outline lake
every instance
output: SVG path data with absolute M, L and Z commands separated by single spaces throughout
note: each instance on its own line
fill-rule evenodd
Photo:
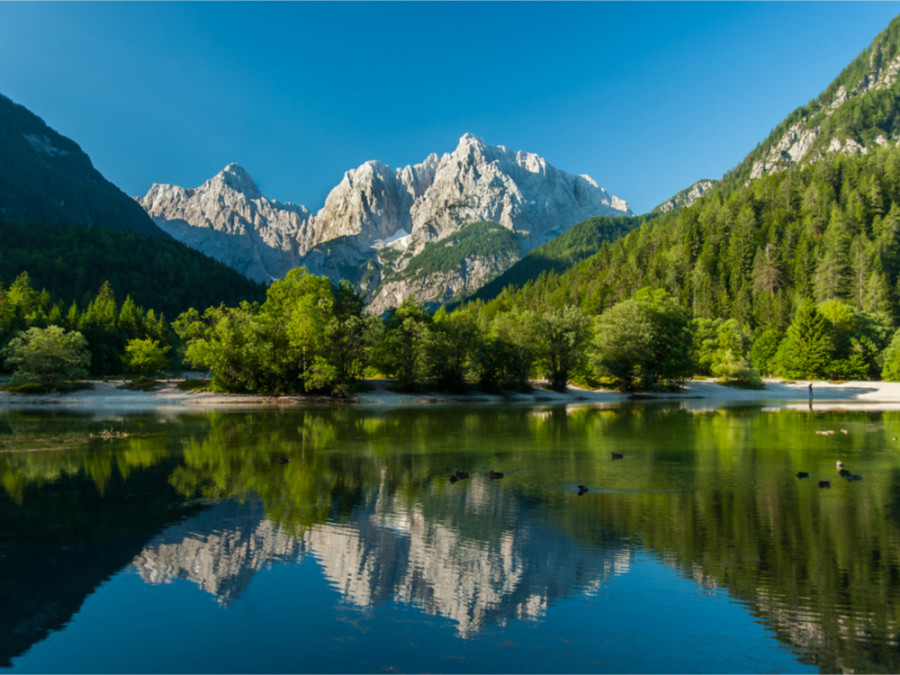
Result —
M 900 412 L 748 406 L 711 409 L 649 402 L 599 406 L 439 405 L 383 410 L 346 406 L 266 411 L 114 416 L 20 411 L 0 412 L 0 672 L 497 672 L 900 672 L 900 443 Z M 838 460 L 861 479 L 847 480 L 836 473 Z

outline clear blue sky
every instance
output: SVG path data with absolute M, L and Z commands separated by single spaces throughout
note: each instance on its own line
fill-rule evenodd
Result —
M 104 175 L 130 195 L 143 195 L 154 181 L 196 187 L 234 160 L 249 170 L 265 196 L 304 204 L 315 212 L 346 170 L 374 158 L 395 168 L 452 150 L 463 132 L 471 132 L 494 144 L 538 153 L 563 171 L 589 174 L 641 214 L 699 178 L 720 178 L 795 108 L 815 97 L 900 11 L 895 2 L 775 2 L 375 3 L 21 3 L 0 3 L 0 92 L 39 115 L 53 128 L 77 141 Z

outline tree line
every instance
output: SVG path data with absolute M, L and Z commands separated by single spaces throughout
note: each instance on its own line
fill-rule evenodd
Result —
M 462 393 L 470 389 L 495 392 L 527 390 L 534 378 L 544 379 L 551 389 L 564 390 L 572 380 L 589 386 L 606 385 L 626 391 L 674 386 L 695 375 L 709 376 L 734 385 L 760 387 L 762 374 L 791 378 L 900 379 L 900 337 L 885 316 L 869 313 L 837 300 L 801 302 L 785 332 L 764 331 L 756 338 L 736 319 L 696 317 L 665 289 L 641 288 L 632 296 L 595 315 L 572 303 L 525 308 L 478 301 L 452 311 L 442 307 L 433 313 L 411 297 L 381 318 L 366 314 L 362 294 L 346 281 L 336 284 L 298 268 L 269 286 L 265 301 L 185 311 L 169 326 L 163 316 L 139 307 L 128 297 L 119 305 L 107 283 L 84 309 L 73 303 L 66 310 L 32 288 L 25 273 L 4 290 L 0 286 L 0 330 L 6 369 L 19 373 L 21 381 L 43 381 L 54 366 L 70 379 L 86 374 L 107 375 L 129 371 L 146 373 L 187 366 L 210 372 L 213 387 L 223 391 L 280 394 L 350 395 L 366 376 L 380 374 L 394 379 L 401 390 L 433 390 Z
M 495 298 L 431 312 L 412 297 L 381 318 L 366 314 L 362 294 L 347 282 L 336 284 L 298 269 L 270 285 L 264 298 L 183 311 L 169 327 L 163 316 L 141 308 L 129 297 L 119 306 L 108 283 L 88 303 L 64 305 L 33 289 L 26 273 L 0 292 L 0 342 L 8 371 L 19 367 L 10 350 L 22 330 L 54 326 L 81 333 L 91 357 L 87 366 L 94 375 L 185 366 L 210 371 L 214 386 L 227 391 L 348 395 L 366 375 L 391 376 L 402 389 L 510 391 L 525 388 L 537 377 L 559 390 L 572 380 L 589 385 L 604 384 L 626 390 L 672 385 L 698 374 L 745 386 L 759 386 L 760 377 L 851 379 L 900 379 L 900 341 L 895 332 L 900 309 L 900 153 L 896 148 L 853 158 L 837 156 L 808 167 L 766 176 L 739 188 L 715 190 L 690 207 L 654 218 L 561 274 L 547 273 L 519 287 L 508 286 Z

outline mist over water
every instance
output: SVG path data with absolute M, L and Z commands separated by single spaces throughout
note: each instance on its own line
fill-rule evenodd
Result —
M 900 452 L 891 438 L 900 432 L 900 412 L 817 412 L 752 406 L 697 412 L 678 405 L 625 404 L 605 407 L 445 406 L 377 411 L 343 407 L 271 412 L 119 417 L 105 420 L 62 414 L 8 413 L 0 416 L 0 594 L 0 669 L 12 672 L 711 672 L 900 671 L 897 633 L 900 592 Z M 836 472 L 839 458 L 861 480 L 846 480 Z M 104 440 L 107 428 L 123 433 Z

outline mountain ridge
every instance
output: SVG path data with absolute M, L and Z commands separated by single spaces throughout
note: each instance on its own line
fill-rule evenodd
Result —
M 373 159 L 345 172 L 315 215 L 305 207 L 268 200 L 258 190 L 249 173 L 234 163 L 196 189 L 155 183 L 143 198 L 136 198 L 163 231 L 259 281 L 272 281 L 298 265 L 333 279 L 344 277 L 360 286 L 370 300 L 372 312 L 382 312 L 413 291 L 401 273 L 431 243 L 446 239 L 468 225 L 480 222 L 493 222 L 515 234 L 519 249 L 516 259 L 580 221 L 592 216 L 632 214 L 626 201 L 611 195 L 588 176 L 576 176 L 555 168 L 537 154 L 487 144 L 482 138 L 464 133 L 454 151 L 440 156 L 433 152 L 420 163 L 394 169 Z M 448 300 L 446 275 L 439 275 L 415 287 L 418 299 L 440 303 Z M 499 273 L 513 261 L 471 261 L 477 270 L 467 288 Z
M 84 227 L 104 227 L 156 237 L 167 237 L 137 204 L 95 169 L 89 157 L 76 142 L 58 133 L 31 111 L 0 94 L 0 217 L 13 221 L 25 221 L 77 225 Z

